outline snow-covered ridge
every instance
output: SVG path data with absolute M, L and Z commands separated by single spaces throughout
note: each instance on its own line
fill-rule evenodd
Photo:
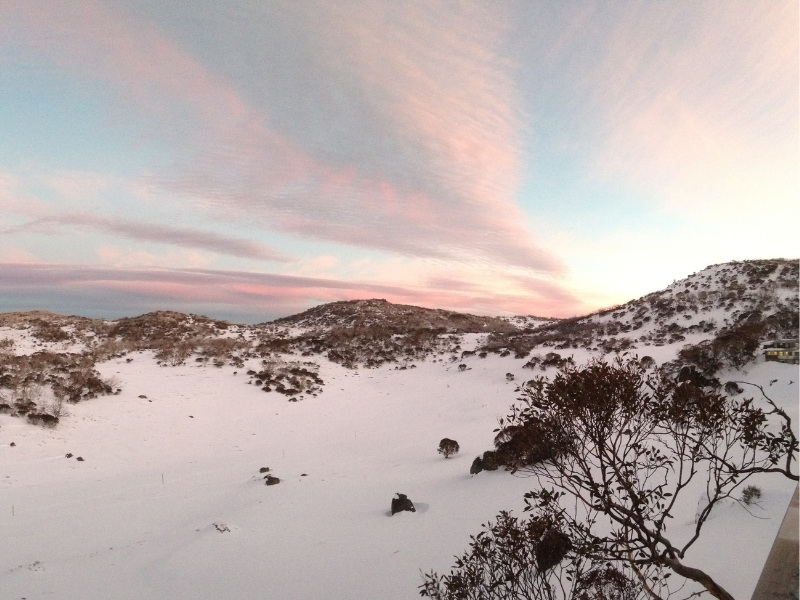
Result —
M 249 355 L 271 355 L 286 352 L 325 357 L 348 366 L 377 366 L 386 362 L 400 364 L 444 354 L 456 355 L 466 350 L 461 344 L 466 334 L 481 334 L 483 342 L 469 348 L 479 353 L 512 354 L 521 360 L 535 351 L 589 349 L 600 354 L 643 348 L 692 344 L 744 325 L 758 324 L 762 338 L 796 337 L 798 325 L 798 261 L 778 259 L 717 264 L 639 299 L 583 317 L 558 320 L 533 317 L 487 317 L 390 303 L 384 300 L 341 301 L 318 306 L 300 314 L 253 326 L 233 324 L 196 315 L 160 311 L 110 322 L 38 312 L 0 314 L 0 329 L 16 354 L 47 350 L 58 352 L 92 352 L 100 360 L 125 351 L 147 349 L 159 352 L 163 361 L 175 365 L 192 355 L 221 361 L 224 354 L 236 364 Z
M 728 263 L 709 267 L 684 279 L 675 282 L 667 288 L 616 307 L 602 310 L 587 316 L 561 320 L 523 329 L 517 332 L 496 334 L 490 337 L 484 350 L 525 355 L 539 346 L 551 346 L 558 350 L 588 348 L 604 354 L 629 350 L 635 347 L 647 353 L 654 347 L 696 343 L 747 324 L 760 326 L 762 338 L 798 337 L 798 261 L 777 259 Z
M 469 333 L 514 330 L 517 326 L 502 318 L 480 316 L 436 309 L 429 309 L 408 305 L 394 304 L 382 299 L 371 299 L 367 300 L 339 301 L 312 308 L 299 314 L 275 320 L 272 324 L 292 326 L 306 330 L 325 329 L 336 327 L 366 328 L 373 327 L 385 327 L 407 329 L 439 329 L 451 333 Z

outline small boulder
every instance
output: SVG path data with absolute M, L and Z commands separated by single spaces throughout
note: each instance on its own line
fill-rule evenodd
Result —
M 265 480 L 265 485 L 269 486 L 274 485 L 275 485 L 281 482 L 279 478 L 272 475 L 268 475 L 264 478 Z
M 393 515 L 398 512 L 405 511 L 416 512 L 416 510 L 413 503 L 406 495 L 401 493 L 396 494 L 397 497 L 391 500 L 391 514 Z
M 571 540 L 566 534 L 555 528 L 550 528 L 545 532 L 535 550 L 535 557 L 538 570 L 543 573 L 551 569 L 563 560 L 572 547 Z
M 474 459 L 470 469 L 470 474 L 474 475 L 479 473 L 483 470 L 483 466 L 482 461 L 480 455 Z
M 259 473 L 266 473 L 270 471 L 270 468 L 268 467 L 262 467 L 259 469 Z
M 483 453 L 482 462 L 482 467 L 484 470 L 491 471 L 497 470 L 499 466 L 496 453 L 495 451 L 487 451 Z

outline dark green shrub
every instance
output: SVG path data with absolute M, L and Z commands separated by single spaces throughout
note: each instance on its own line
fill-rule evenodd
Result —
M 457 441 L 447 438 L 443 438 L 440 442 L 438 449 L 438 452 L 444 456 L 444 458 L 449 458 L 453 455 L 459 453 L 460 447 Z

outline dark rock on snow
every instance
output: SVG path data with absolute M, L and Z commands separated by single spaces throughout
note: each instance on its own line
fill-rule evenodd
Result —
M 482 458 L 482 469 L 489 471 L 493 471 L 498 469 L 499 465 L 495 451 L 485 451 Z
M 470 474 L 474 475 L 480 473 L 483 469 L 482 461 L 480 455 L 474 459 L 470 469 Z
M 393 515 L 398 512 L 405 511 L 416 512 L 416 510 L 413 503 L 406 495 L 401 493 L 396 493 L 397 497 L 392 499 L 391 504 L 391 514 Z

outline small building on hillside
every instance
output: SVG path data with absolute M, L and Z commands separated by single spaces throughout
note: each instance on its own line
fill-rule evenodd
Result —
M 800 363 L 800 355 L 798 351 L 798 339 L 782 339 L 765 343 L 764 350 L 765 360 L 770 361 L 774 361 L 797 364 Z

